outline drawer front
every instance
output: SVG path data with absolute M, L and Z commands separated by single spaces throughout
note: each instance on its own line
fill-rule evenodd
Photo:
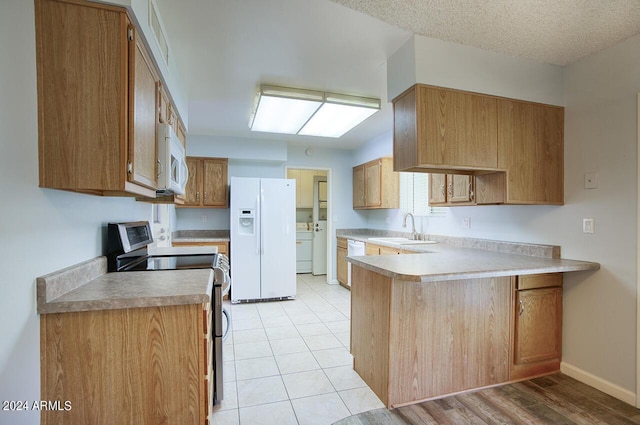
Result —
M 551 287 L 561 287 L 563 282 L 563 277 L 562 273 L 549 273 L 545 274 L 523 275 L 518 276 L 517 283 L 517 289 L 522 290 L 542 288 Z

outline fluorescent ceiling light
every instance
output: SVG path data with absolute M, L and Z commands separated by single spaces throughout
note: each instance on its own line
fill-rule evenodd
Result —
M 324 97 L 322 92 L 282 88 L 266 85 L 261 87 L 255 114 L 252 121 L 251 126 L 251 131 L 258 131 L 291 134 L 296 134 L 322 104 Z
M 338 138 L 380 109 L 380 101 L 376 99 L 297 89 L 263 85 L 258 94 L 255 111 L 250 126 L 252 131 L 262 131 L 280 133 L 307 135 Z

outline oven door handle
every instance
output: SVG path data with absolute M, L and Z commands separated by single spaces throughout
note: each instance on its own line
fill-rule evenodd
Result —
M 230 330 L 230 318 L 229 314 L 227 310 L 223 308 L 222 310 L 222 314 L 225 316 L 226 320 L 226 325 L 222 338 L 224 342 L 227 338 Z

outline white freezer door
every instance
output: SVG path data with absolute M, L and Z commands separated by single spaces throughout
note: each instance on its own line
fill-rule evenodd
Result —
M 261 228 L 261 250 L 262 254 L 261 265 L 261 275 L 262 281 L 261 298 L 292 297 L 296 295 L 296 211 L 295 200 L 296 188 L 294 179 L 261 179 L 261 215 L 262 219 Z
M 232 260 L 232 267 L 231 271 L 232 279 L 231 297 L 233 301 L 256 299 L 261 299 L 260 286 L 260 186 L 260 179 L 254 178 L 243 178 L 231 177 L 230 228 L 230 256 Z

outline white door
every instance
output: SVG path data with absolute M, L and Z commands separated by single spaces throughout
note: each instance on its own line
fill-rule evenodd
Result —
M 262 281 L 261 298 L 269 298 L 292 297 L 296 295 L 296 181 L 292 179 L 261 179 L 261 250 L 262 254 L 261 263 L 261 277 Z M 233 262 L 237 264 L 232 254 Z
M 327 188 L 327 176 L 314 176 L 313 191 L 313 211 L 312 215 L 313 223 L 313 250 L 312 275 L 326 275 L 327 271 L 327 213 L 328 209 Z
M 230 208 L 230 256 L 232 260 L 231 276 L 232 280 L 231 297 L 233 302 L 244 300 L 261 299 L 260 287 L 261 251 L 260 238 L 260 179 L 231 177 L 230 186 L 231 197 Z

